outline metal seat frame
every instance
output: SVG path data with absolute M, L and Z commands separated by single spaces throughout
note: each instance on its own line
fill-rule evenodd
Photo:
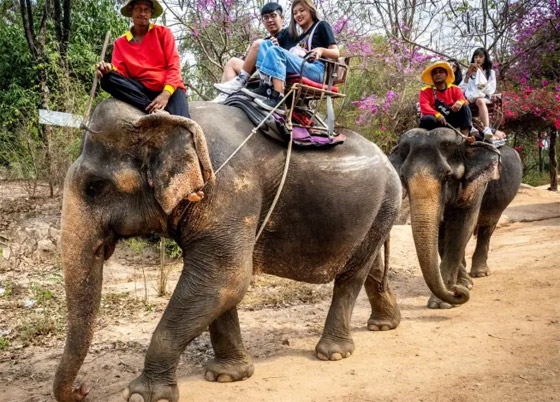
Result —
M 322 88 L 317 88 L 303 83 L 303 63 L 299 76 L 299 80 L 290 84 L 287 80 L 287 92 L 292 92 L 292 100 L 287 104 L 286 117 L 287 124 L 290 130 L 294 127 L 312 128 L 327 135 L 331 138 L 334 136 L 335 116 L 334 108 L 332 104 L 332 99 L 338 99 L 345 98 L 346 80 L 349 68 L 349 57 L 336 61 L 324 58 L 318 59 L 325 63 L 325 72 L 322 83 Z M 312 111 L 310 122 L 307 126 L 305 126 L 292 122 L 293 112 L 298 110 L 303 111 Z M 318 116 L 318 112 L 324 100 L 327 106 L 327 111 L 326 122 Z M 339 87 L 339 93 L 332 90 L 333 86 Z M 305 57 L 306 61 L 309 59 L 309 55 Z M 314 100 L 315 106 L 310 105 Z
M 502 98 L 502 94 L 493 94 L 491 98 L 491 103 L 487 105 L 490 123 L 490 126 L 498 130 L 503 123 L 504 117 Z M 473 119 L 473 126 L 480 131 L 483 131 L 484 127 L 482 123 L 479 118 L 479 112 L 477 104 L 469 104 L 471 111 Z

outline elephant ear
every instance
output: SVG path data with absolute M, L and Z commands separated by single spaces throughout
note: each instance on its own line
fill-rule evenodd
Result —
M 486 185 L 490 181 L 499 179 L 501 167 L 500 164 L 500 151 L 491 145 L 481 142 L 476 142 L 472 144 L 464 142 L 465 167 L 465 171 L 463 179 L 465 186 L 461 198 L 462 202 L 469 203 L 474 200 L 477 194 L 479 194 L 481 187 Z
M 409 142 L 413 140 L 414 137 L 426 135 L 426 130 L 422 129 L 412 129 L 402 134 L 399 138 L 397 145 L 390 151 L 389 155 L 389 159 L 391 163 L 399 175 L 400 177 L 400 170 L 403 164 L 407 157 L 410 150 L 410 146 Z
M 181 201 L 202 187 L 206 181 L 214 181 L 215 177 L 208 150 L 205 136 L 201 128 L 195 121 L 179 116 L 173 116 L 161 113 L 142 116 L 134 125 L 135 131 L 146 135 L 139 134 L 143 139 L 141 147 L 146 153 L 143 158 L 148 167 L 148 176 L 154 189 L 156 199 L 166 214 L 170 214 Z

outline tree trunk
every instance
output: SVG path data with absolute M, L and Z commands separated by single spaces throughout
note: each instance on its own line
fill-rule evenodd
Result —
M 47 21 L 51 4 L 51 0 L 46 0 L 45 3 L 37 35 L 34 30 L 33 9 L 33 3 L 29 0 L 20 0 L 20 11 L 27 43 L 35 65 L 37 66 L 38 81 L 40 90 L 40 102 L 39 107 L 48 110 L 49 106 L 50 91 L 48 87 L 46 70 L 44 66 L 46 65 L 45 48 Z M 52 165 L 52 127 L 44 126 L 40 129 L 41 135 L 41 139 L 46 148 L 46 160 L 50 194 L 51 198 L 54 194 L 54 181 Z
M 548 190 L 553 191 L 558 191 L 558 166 L 556 154 L 556 140 L 558 131 L 553 128 L 550 132 L 549 156 L 550 166 L 550 180 L 551 184 Z

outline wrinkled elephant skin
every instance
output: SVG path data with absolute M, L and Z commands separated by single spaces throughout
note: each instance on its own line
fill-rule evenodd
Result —
M 192 103 L 192 120 L 161 114 L 145 115 L 125 104 L 111 99 L 101 103 L 95 110 L 84 138 L 81 154 L 69 170 L 65 183 L 62 234 L 63 260 L 69 315 L 66 347 L 55 377 L 54 392 L 58 401 L 74 401 L 84 397 L 85 390 L 72 387 L 90 344 L 101 293 L 103 260 L 109 258 L 118 239 L 156 232 L 174 238 L 184 251 L 184 269 L 168 305 L 149 345 L 142 374 L 126 388 L 125 396 L 128 401 L 177 401 L 179 397 L 175 374 L 180 355 L 190 341 L 209 327 L 215 358 L 208 363 L 205 377 L 211 381 L 225 382 L 242 380 L 253 375 L 253 363 L 242 342 L 236 307 L 245 294 L 253 274 L 262 272 L 309 283 L 335 282 L 332 301 L 322 336 L 315 349 L 319 359 L 336 360 L 350 356 L 354 350 L 350 329 L 351 312 L 361 287 L 365 286 L 372 308 L 368 326 L 372 330 L 393 329 L 399 324 L 400 316 L 394 295 L 386 284 L 386 270 L 379 252 L 399 211 L 401 199 L 401 183 L 387 157 L 376 146 L 355 133 L 345 130 L 346 144 L 334 148 L 309 150 L 294 149 L 284 189 L 261 237 L 256 241 L 256 234 L 269 210 L 279 185 L 287 152 L 286 147 L 265 136 L 255 135 L 215 177 L 213 170 L 224 162 L 252 131 L 253 127 L 243 113 L 235 108 L 209 103 Z

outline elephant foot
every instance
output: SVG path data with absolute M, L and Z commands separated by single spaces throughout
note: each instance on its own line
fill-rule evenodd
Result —
M 149 379 L 143 374 L 129 384 L 128 388 L 124 390 L 123 394 L 124 400 L 130 402 L 177 402 L 179 399 L 179 391 L 176 383 L 170 384 L 156 383 L 152 380 Z
M 446 302 L 441 301 L 441 300 L 433 295 L 429 298 L 427 305 L 428 308 L 433 309 L 449 309 L 453 307 L 453 305 Z
M 469 273 L 470 276 L 476 278 L 481 277 L 485 277 L 490 275 L 490 271 L 489 267 L 485 264 L 483 265 L 479 265 L 471 267 L 471 271 Z
M 401 318 L 400 311 L 394 294 L 388 287 L 387 290 L 383 292 L 375 292 L 370 299 L 370 301 L 372 312 L 367 324 L 368 329 L 372 331 L 384 331 L 394 329 L 399 325 Z
M 321 360 L 325 360 L 336 361 L 349 357 L 353 352 L 355 348 L 353 340 L 350 338 L 337 338 L 323 335 L 323 336 L 317 345 L 315 349 L 317 357 Z
M 253 375 L 254 371 L 254 366 L 250 356 L 247 355 L 240 359 L 221 359 L 215 358 L 207 363 L 205 376 L 206 380 L 213 382 L 231 382 L 245 380 Z
M 473 282 L 468 276 L 466 273 L 466 271 L 460 273 L 459 276 L 457 283 L 459 285 L 461 285 L 470 290 L 473 288 Z

